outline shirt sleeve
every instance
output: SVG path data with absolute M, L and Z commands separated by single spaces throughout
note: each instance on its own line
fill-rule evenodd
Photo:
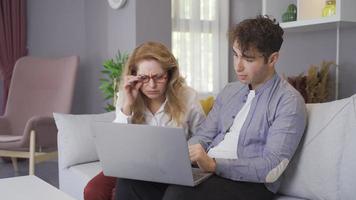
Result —
M 131 123 L 131 121 L 132 115 L 127 115 L 122 112 L 123 95 L 121 92 L 119 92 L 115 95 L 117 95 L 117 99 L 115 107 L 116 107 L 115 114 L 115 119 L 112 121 L 115 123 L 122 123 L 127 124 Z
M 275 118 L 270 127 L 268 132 L 262 155 L 258 157 L 249 158 L 227 159 L 216 159 L 216 169 L 215 173 L 220 176 L 234 180 L 254 182 L 269 183 L 275 182 L 281 175 L 283 173 L 296 150 L 303 134 L 306 124 L 306 110 L 304 101 L 293 94 L 281 100 L 280 104 L 277 108 L 275 115 Z
M 197 131 L 198 127 L 202 124 L 206 117 L 200 103 L 198 101 L 194 101 L 194 102 L 188 111 L 188 117 L 187 122 L 189 130 L 188 134 L 188 138 L 191 138 Z
M 131 117 L 133 116 L 129 115 L 131 116 L 126 115 L 122 112 L 121 107 L 120 109 L 116 109 L 116 114 L 115 118 L 113 122 L 116 123 L 122 123 L 127 124 L 131 123 Z

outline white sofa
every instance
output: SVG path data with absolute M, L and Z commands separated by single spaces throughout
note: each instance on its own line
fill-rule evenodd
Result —
M 356 95 L 348 98 L 331 102 L 319 104 L 311 104 L 307 105 L 308 111 L 308 128 L 295 156 L 284 174 L 284 180 L 275 200 L 321 199 L 326 200 L 349 200 L 356 199 L 356 191 L 354 188 L 356 184 L 356 158 L 355 154 L 356 150 Z M 54 114 L 59 131 L 58 138 L 59 162 L 59 183 L 60 189 L 77 199 L 83 199 L 83 189 L 88 181 L 98 173 L 101 169 L 91 136 L 89 127 L 91 121 L 95 120 L 102 121 L 111 121 L 114 117 L 114 112 L 109 113 L 92 115 L 74 115 Z
M 110 113 L 86 115 L 78 115 L 60 114 L 54 113 L 54 116 L 58 130 L 58 157 L 59 179 L 59 188 L 73 197 L 79 200 L 83 199 L 83 190 L 87 183 L 97 174 L 101 171 L 100 161 L 98 163 L 98 158 L 90 129 L 90 123 L 93 121 L 113 121 L 115 116 L 115 112 L 108 112 Z

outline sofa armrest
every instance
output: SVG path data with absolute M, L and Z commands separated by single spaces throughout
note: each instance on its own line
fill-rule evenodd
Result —
M 25 126 L 24 132 L 24 136 L 21 141 L 23 147 L 28 147 L 29 145 L 30 131 L 34 130 L 36 134 L 36 151 L 52 151 L 57 149 L 57 133 L 58 131 L 53 117 L 49 116 L 32 116 L 27 122 Z
M 0 117 L 0 135 L 10 135 L 11 133 L 10 128 L 10 124 L 7 118 L 5 117 Z

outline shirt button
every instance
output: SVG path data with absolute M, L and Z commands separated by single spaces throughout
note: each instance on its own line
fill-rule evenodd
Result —
M 234 115 L 232 116 L 233 120 L 236 116 Z

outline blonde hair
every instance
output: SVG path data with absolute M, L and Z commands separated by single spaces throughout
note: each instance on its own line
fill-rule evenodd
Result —
M 168 48 L 162 44 L 157 42 L 146 42 L 136 47 L 126 63 L 125 68 L 123 74 L 122 81 L 124 76 L 137 74 L 137 65 L 140 61 L 145 60 L 154 60 L 160 63 L 164 71 L 166 71 L 168 75 L 167 87 L 165 92 L 167 100 L 167 102 L 164 108 L 164 112 L 170 116 L 170 119 L 174 121 L 178 125 L 176 126 L 182 125 L 184 115 L 187 109 L 185 103 L 186 98 L 185 92 L 186 86 L 184 78 L 180 74 L 177 60 L 175 58 Z M 134 103 L 131 108 L 133 113 L 132 119 L 132 123 L 137 124 L 142 124 L 146 122 L 144 117 L 145 105 L 145 100 L 147 97 L 140 91 Z M 122 84 L 121 87 L 122 90 Z

